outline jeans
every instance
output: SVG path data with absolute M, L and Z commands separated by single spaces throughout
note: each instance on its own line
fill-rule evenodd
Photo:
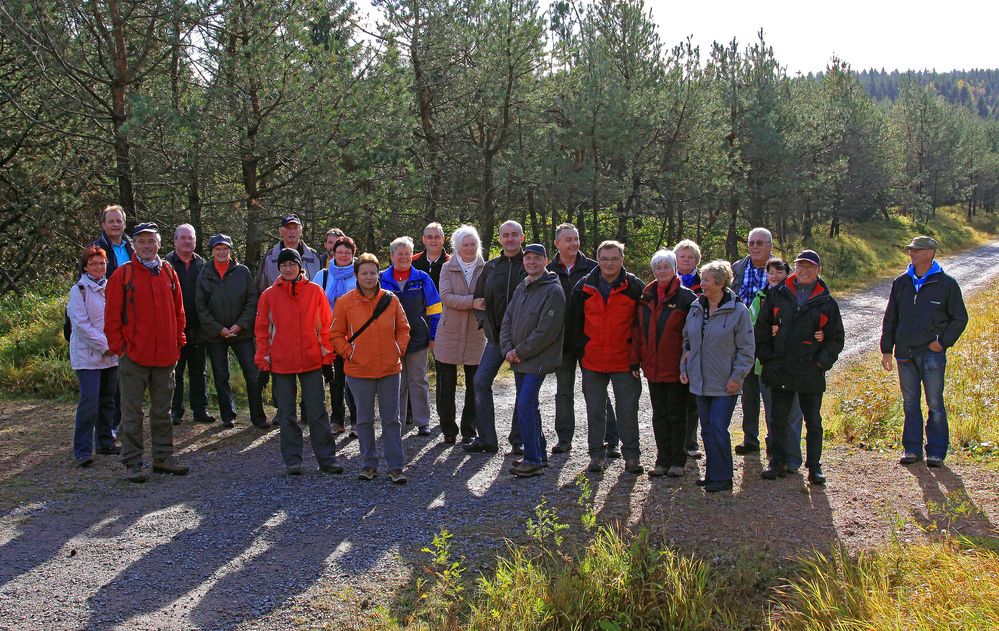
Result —
M 437 381 L 436 386 L 436 403 L 443 434 L 447 437 L 456 437 L 460 432 L 463 439 L 472 439 L 476 436 L 475 423 L 476 411 L 475 404 L 475 392 L 474 381 L 478 365 L 464 365 L 465 389 L 460 428 L 456 423 L 456 397 L 458 366 L 441 362 L 435 360 Z
M 330 417 L 333 424 L 342 427 L 348 424 L 348 420 L 345 412 L 349 413 L 349 422 L 352 426 L 356 424 L 356 405 L 352 394 L 346 383 L 344 368 L 344 359 L 338 355 L 332 365 L 323 365 L 323 374 L 329 388 L 330 396 Z
M 571 445 L 573 440 L 575 425 L 576 369 L 579 362 L 573 354 L 563 354 L 562 363 L 556 373 L 555 418 L 554 424 L 558 442 Z M 606 429 L 605 442 L 610 446 L 617 446 L 621 443 L 618 434 L 616 417 L 612 403 L 608 397 L 606 412 Z
M 473 382 L 475 391 L 476 417 L 476 430 L 480 441 L 485 445 L 498 448 L 498 441 L 495 423 L 495 412 L 492 387 L 497 374 L 504 361 L 504 357 L 498 345 L 488 340 Z M 521 445 L 521 438 L 517 408 L 515 404 L 514 409 L 511 429 L 508 439 L 511 445 Z
M 729 427 L 738 397 L 738 395 L 727 395 L 725 396 L 697 396 L 697 402 L 706 462 L 705 480 L 723 482 L 733 480 L 733 459 Z
M 638 424 L 638 407 L 641 391 L 641 380 L 633 376 L 631 372 L 602 373 L 581 368 L 583 393 L 587 411 L 588 429 L 588 449 L 591 456 L 606 457 L 605 439 L 606 433 L 608 398 L 608 385 L 612 386 L 614 390 L 618 428 L 622 445 L 622 452 L 626 460 L 637 460 L 640 455 Z
M 752 369 L 744 380 L 742 387 L 742 403 L 743 417 L 742 421 L 743 437 L 743 445 L 759 448 L 760 444 L 759 435 L 759 426 L 761 402 L 761 385 L 759 377 Z
M 662 383 L 648 382 L 649 394 L 652 407 L 652 424 L 657 450 L 656 465 L 668 467 L 684 467 L 687 461 L 686 444 L 686 414 L 688 394 L 688 386 L 680 383 Z
M 925 452 L 927 457 L 935 459 L 944 459 L 947 453 L 949 441 L 949 434 L 946 410 L 943 397 L 945 381 L 946 352 L 935 352 L 928 350 L 907 360 L 901 359 L 897 361 L 899 378 L 903 401 L 904 419 L 902 441 L 904 451 L 919 455 L 923 453 L 923 416 L 920 390 L 924 392 L 929 413 L 925 423 Z
M 75 420 L 74 443 L 74 457 L 78 460 L 84 460 L 93 457 L 95 434 L 98 448 L 111 448 L 115 446 L 115 440 L 112 432 L 115 410 L 115 396 L 118 391 L 118 367 L 111 367 L 103 369 L 85 369 L 76 371 L 80 387 L 80 396 Z
M 190 400 L 192 413 L 195 418 L 201 418 L 207 415 L 208 400 L 205 368 L 206 364 L 206 356 L 205 345 L 198 343 L 194 343 L 190 340 L 198 333 L 195 331 L 188 335 L 188 343 L 181 349 L 179 358 L 175 368 L 175 380 L 176 386 L 173 393 L 171 409 L 172 418 L 178 419 L 183 417 L 185 411 L 184 404 L 184 390 L 183 379 L 186 368 L 190 384 Z
M 154 462 L 168 458 L 173 455 L 173 425 L 170 413 L 170 406 L 175 384 L 175 369 L 174 365 L 163 367 L 149 367 L 138 364 L 130 359 L 127 354 L 120 358 L 118 372 L 122 414 L 119 436 L 121 440 L 121 461 L 126 467 L 141 466 L 144 448 L 143 413 L 144 396 L 148 389 L 150 403 L 149 416 L 150 437 L 152 457 Z
M 806 431 L 806 456 L 805 467 L 810 470 L 820 465 L 823 441 L 823 432 L 821 416 L 822 392 L 812 393 L 790 391 L 779 388 L 772 389 L 773 407 L 772 427 L 773 432 L 771 465 L 787 465 L 790 460 L 787 448 L 790 439 L 789 418 L 796 395 L 803 415 Z
M 517 372 L 515 376 L 517 391 L 516 405 L 524 448 L 524 463 L 538 465 L 547 460 L 547 445 L 542 428 L 539 404 L 539 391 L 547 375 L 541 374 Z
M 795 396 L 790 410 L 786 448 L 787 460 L 786 464 L 789 469 L 799 469 L 802 465 L 801 439 L 803 424 L 803 417 L 799 400 L 797 396 Z M 766 444 L 768 457 L 772 458 L 773 426 L 773 409 L 772 390 L 764 381 L 760 379 L 760 390 L 764 408 L 767 431 Z
M 377 395 L 382 430 L 381 434 L 384 456 L 389 470 L 402 470 L 404 461 L 400 416 L 398 411 L 400 375 L 396 373 L 376 379 L 346 377 L 347 384 L 355 396 L 357 414 L 355 421 L 363 467 L 377 469 L 378 455 L 374 429 L 374 403 Z
M 296 381 L 301 383 L 302 391 L 302 403 L 310 432 L 310 440 L 316 459 L 320 466 L 335 464 L 335 446 L 325 405 L 324 386 L 321 369 L 297 374 L 282 374 L 272 373 L 272 386 L 277 403 L 277 417 L 280 428 L 280 449 L 285 466 L 300 465 L 302 461 L 303 439 L 302 429 L 296 419 L 297 385 Z
M 204 344 L 212 367 L 213 379 L 215 386 L 222 420 L 234 421 L 237 415 L 236 405 L 231 391 L 228 352 L 230 348 L 236 358 L 245 382 L 251 423 L 257 426 L 267 422 L 261 392 L 257 386 L 259 371 L 254 362 L 255 345 L 252 339 L 230 342 L 215 342 Z
M 399 404 L 398 408 L 401 414 L 406 415 L 407 405 L 411 405 L 415 425 L 419 427 L 425 427 L 429 426 L 431 411 L 429 393 L 429 384 L 427 373 L 429 348 L 409 352 L 401 358 L 402 370 L 400 375 Z

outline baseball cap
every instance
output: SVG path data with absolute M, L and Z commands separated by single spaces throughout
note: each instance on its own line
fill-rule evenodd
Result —
M 912 240 L 908 245 L 904 246 L 906 250 L 919 249 L 927 249 L 938 250 L 938 242 L 931 237 L 923 235 L 913 238 Z
M 815 251 L 811 250 L 803 250 L 798 254 L 794 260 L 795 264 L 800 261 L 805 261 L 813 263 L 817 266 L 821 266 L 821 260 L 819 256 Z
M 139 234 L 147 232 L 159 234 L 159 230 L 157 224 L 153 222 L 145 222 L 136 225 L 133 229 L 132 234 L 133 238 Z
M 545 246 L 541 244 L 536 243 L 530 244 L 523 248 L 525 254 L 529 252 L 540 255 L 546 259 L 548 258 Z
M 301 221 L 297 214 L 290 214 L 282 217 L 281 220 L 281 227 L 284 227 L 291 223 L 296 223 L 302 225 Z

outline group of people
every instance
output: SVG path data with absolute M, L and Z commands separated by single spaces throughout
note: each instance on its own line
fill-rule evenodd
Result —
M 699 423 L 707 467 L 700 483 L 708 493 L 732 488 L 733 460 L 729 424 L 741 395 L 744 437 L 735 454 L 760 451 L 759 416 L 765 411 L 768 464 L 761 477 L 772 481 L 805 467 L 810 484 L 823 485 L 821 407 L 826 375 L 845 346 L 839 306 L 821 276 L 821 258 L 812 250 L 801 251 L 790 264 L 772 255 L 772 235 L 763 227 L 749 231 L 748 256 L 732 264 L 719 259 L 702 265 L 699 245 L 686 239 L 651 256 L 649 284 L 625 268 L 625 244 L 604 240 L 591 260 L 580 251 L 579 231 L 567 222 L 556 227 L 552 256 L 543 243 L 526 244 L 522 226 L 512 219 L 499 227 L 500 255 L 485 262 L 477 229 L 464 224 L 453 232 L 448 255 L 443 227 L 433 222 L 423 230 L 421 253 L 406 235 L 391 241 L 387 268 L 337 228 L 328 230 L 321 255 L 302 241 L 302 222 L 295 214 L 281 218 L 278 242 L 263 257 L 257 277 L 235 260 L 233 239 L 221 233 L 208 239 L 209 262 L 196 254 L 197 234 L 188 223 L 174 229 L 174 251 L 160 259 L 161 234 L 156 223 L 139 223 L 126 237 L 124 209 L 108 205 L 101 214 L 102 235 L 80 255 L 81 274 L 69 297 L 70 355 L 81 385 L 73 452 L 80 466 L 92 465 L 94 454 L 120 454 L 129 482 L 143 482 L 143 399 L 148 390 L 152 471 L 180 475 L 189 472 L 173 455 L 173 427 L 184 419 L 184 372 L 188 373 L 190 406 L 195 422 L 217 422 L 208 410 L 205 365 L 210 360 L 223 426 L 234 427 L 237 413 L 230 384 L 229 351 L 235 356 L 246 384 L 250 423 L 261 430 L 279 427 L 281 453 L 288 475 L 301 475 L 304 423 L 321 472 L 341 474 L 334 435 L 348 432 L 359 440 L 362 480 L 375 479 L 381 463 L 374 425 L 376 414 L 381 426 L 381 455 L 391 482 L 406 483 L 403 423 L 413 423 L 417 436 L 432 436 L 428 361 L 433 353 L 436 376 L 435 404 L 444 441 L 474 454 L 499 451 L 492 387 L 504 362 L 514 372 L 516 392 L 509 442 L 517 459 L 509 471 L 520 478 L 544 474 L 550 456 L 574 449 L 576 370 L 580 370 L 587 425 L 588 471 L 603 472 L 609 458 L 623 458 L 626 473 L 643 474 L 638 419 L 644 374 L 648 387 L 656 454 L 649 476 L 683 477 L 688 458 L 700 458 L 696 435 Z M 897 357 L 906 413 L 903 465 L 922 459 L 921 382 L 930 406 L 926 450 L 928 466 L 940 465 L 948 449 L 942 391 L 945 348 L 955 344 L 967 320 L 959 288 L 934 259 L 936 241 L 920 236 L 907 246 L 913 263 L 892 287 L 881 344 L 886 370 Z M 538 402 L 542 383 L 556 374 L 554 444 L 549 451 Z M 263 393 L 269 381 L 276 414 L 271 424 L 264 413 Z M 456 403 L 459 366 L 466 389 L 460 418 Z M 800 453 L 804 425 L 807 453 Z

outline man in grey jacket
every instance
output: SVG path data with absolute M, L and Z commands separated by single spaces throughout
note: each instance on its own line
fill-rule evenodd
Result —
M 531 244 L 524 248 L 523 265 L 527 276 L 517 287 L 505 311 L 500 333 L 500 348 L 515 375 L 516 389 L 516 405 L 524 449 L 524 457 L 509 470 L 518 477 L 529 477 L 542 474 L 547 463 L 546 441 L 542 430 L 539 405 L 539 391 L 547 374 L 555 372 L 562 364 L 562 343 L 566 301 L 558 276 L 554 273 L 546 270 L 547 254 L 543 245 Z
M 319 254 L 302 241 L 303 226 L 299 217 L 293 213 L 282 217 L 279 230 L 280 240 L 271 250 L 266 253 L 261 263 L 257 278 L 257 288 L 261 293 L 272 285 L 280 275 L 278 258 L 283 248 L 298 250 L 303 263 L 302 271 L 310 280 L 316 277 L 323 268 L 321 262 Z

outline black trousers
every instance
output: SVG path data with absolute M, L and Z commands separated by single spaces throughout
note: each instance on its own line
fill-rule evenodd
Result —
M 656 465 L 670 467 L 684 467 L 687 460 L 686 446 L 687 422 L 686 416 L 688 393 L 688 386 L 680 383 L 660 383 L 648 382 L 649 392 L 652 408 L 652 425 L 657 448 Z
M 796 392 L 773 386 L 772 393 L 774 412 L 771 425 L 775 435 L 771 442 L 772 464 L 776 466 L 785 465 L 787 461 L 787 448 L 789 431 L 789 418 L 795 395 L 797 394 L 802 412 L 806 433 L 806 459 L 804 465 L 810 470 L 820 465 L 823 441 L 823 432 L 821 416 L 823 393 Z
M 344 358 L 337 356 L 332 366 L 324 365 L 322 371 L 330 393 L 330 404 L 331 410 L 330 419 L 333 424 L 343 426 L 348 423 L 344 411 L 349 412 L 351 425 L 356 424 L 356 406 L 353 396 L 346 383 L 344 368 Z
M 208 400 L 207 395 L 206 368 L 206 349 L 203 343 L 191 343 L 191 337 L 195 336 L 197 332 L 191 332 L 188 338 L 188 342 L 180 351 L 180 355 L 175 368 L 175 380 L 176 384 L 172 399 L 171 410 L 171 416 L 176 419 L 183 417 L 185 411 L 184 404 L 184 383 L 183 379 L 186 368 L 189 378 L 191 411 L 195 418 L 202 418 L 207 415 Z
M 456 413 L 457 365 L 444 363 L 435 360 L 436 374 L 436 405 L 443 433 L 447 437 L 456 437 L 460 431 L 462 438 L 469 439 L 476 437 L 475 420 L 475 397 L 474 380 L 478 365 L 464 365 L 465 389 L 460 428 L 456 423 Z

